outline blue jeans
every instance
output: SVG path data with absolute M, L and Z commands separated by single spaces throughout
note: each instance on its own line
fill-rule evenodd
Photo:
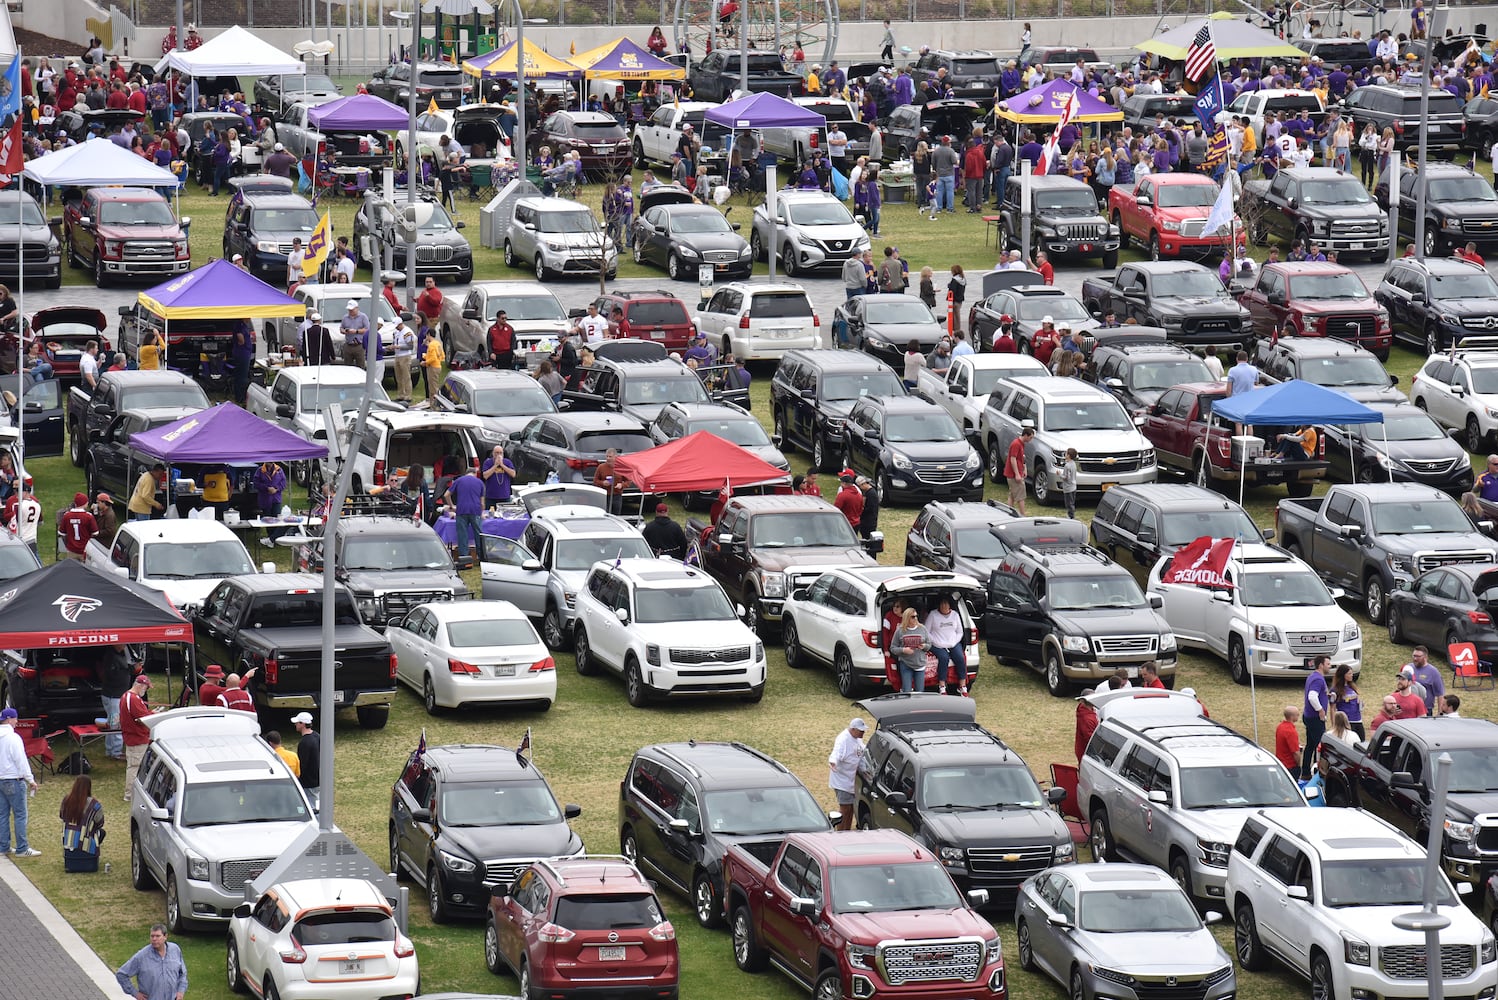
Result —
M 920 667 L 908 667 L 902 660 L 899 664 L 899 670 L 902 692 L 923 692 L 925 688 L 925 673 L 924 660 Z
M 481 514 L 464 514 L 460 513 L 456 515 L 455 534 L 459 561 L 466 561 L 468 556 L 470 533 L 475 551 L 479 548 L 479 537 L 481 533 Z
M 941 686 L 947 683 L 949 667 L 956 671 L 959 684 L 965 686 L 967 682 L 967 671 L 965 653 L 965 644 L 960 643 L 950 648 L 933 647 L 933 652 L 936 658 L 938 667 L 938 682 Z
M 16 845 L 14 850 L 23 853 L 30 848 L 27 837 L 28 803 L 29 784 L 21 779 L 0 779 L 0 855 L 10 850 L 10 832 L 11 816 L 14 816 Z
M 1011 174 L 1012 167 L 1004 167 L 995 171 L 994 187 L 993 194 L 996 205 L 1002 204 L 1003 201 L 1008 179 Z
M 108 729 L 117 730 L 119 725 L 120 709 L 120 697 L 101 696 L 101 700 L 108 723 Z M 105 737 L 106 754 L 112 757 L 122 757 L 124 752 L 123 736 L 116 732 Z
M 954 211 L 955 183 L 955 176 L 950 175 L 937 177 L 935 206 L 936 210 Z
M 873 235 L 878 235 L 880 226 L 880 208 L 876 206 L 865 208 L 866 218 L 866 227 L 868 232 Z
M 49 363 L 45 362 L 41 362 L 28 369 L 34 382 L 41 383 L 54 375 L 54 367 Z

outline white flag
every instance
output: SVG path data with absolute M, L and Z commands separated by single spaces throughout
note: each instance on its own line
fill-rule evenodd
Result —
M 1231 179 L 1225 176 L 1220 191 L 1206 220 L 1203 232 L 1208 235 L 1216 234 L 1220 229 L 1231 224 L 1234 214 L 1232 186 Z M 1232 169 L 1231 165 L 1227 168 Z

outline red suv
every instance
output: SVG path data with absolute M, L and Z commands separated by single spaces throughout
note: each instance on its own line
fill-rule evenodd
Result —
M 595 300 L 600 315 L 606 319 L 612 319 L 614 307 L 621 308 L 623 315 L 616 334 L 610 333 L 611 337 L 632 338 L 659 343 L 669 351 L 682 351 L 689 347 L 695 330 L 686 306 L 680 299 L 663 290 L 635 292 L 611 292 Z
M 605 993 L 609 996 L 677 1000 L 679 967 L 675 929 L 665 916 L 652 887 L 627 859 L 595 856 L 537 861 L 522 871 L 510 886 L 496 886 L 490 902 L 484 937 L 485 965 L 496 975 L 510 969 L 519 979 L 519 994 L 529 1000 Z

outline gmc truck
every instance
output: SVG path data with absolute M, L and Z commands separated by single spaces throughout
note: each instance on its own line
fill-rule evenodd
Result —
M 1366 615 L 1375 624 L 1385 624 L 1388 593 L 1430 569 L 1451 563 L 1498 563 L 1498 544 L 1474 527 L 1456 501 L 1436 488 L 1412 483 L 1333 485 L 1323 498 L 1292 498 L 1279 501 L 1276 511 L 1276 531 L 1282 547 L 1308 562 L 1330 585 L 1362 598 Z
M 226 672 L 244 673 L 256 669 L 250 688 L 257 709 L 279 712 L 317 709 L 321 690 L 323 583 L 321 575 L 279 573 L 228 577 L 213 590 L 193 618 L 196 662 L 221 664 Z M 384 728 L 395 693 L 396 659 L 385 636 L 362 623 L 349 590 L 339 585 L 335 599 L 334 704 L 339 708 L 355 708 L 362 729 Z
M 310 122 L 308 114 L 317 105 L 297 102 L 286 106 L 279 117 L 271 126 L 267 142 L 281 142 L 287 151 L 301 160 L 313 159 L 326 148 L 336 152 L 338 165 L 347 167 L 360 166 L 375 168 L 389 157 L 378 133 L 373 130 L 322 131 Z
M 1235 302 L 1216 274 L 1196 263 L 1181 261 L 1155 261 L 1125 264 L 1113 273 L 1084 279 L 1081 297 L 1088 311 L 1099 319 L 1113 311 L 1120 323 L 1133 322 L 1165 329 L 1169 341 L 1193 346 L 1210 345 L 1241 346 L 1248 342 L 1250 313 Z
M 84 467 L 90 441 L 103 433 L 117 415 L 127 410 L 178 407 L 193 410 L 206 409 L 210 404 L 202 387 L 186 376 L 178 372 L 129 370 L 101 373 L 92 392 L 86 385 L 76 385 L 70 389 L 67 405 L 67 424 L 70 443 L 70 457 L 75 466 Z
M 988 902 L 987 890 L 973 890 L 963 897 L 935 854 L 899 831 L 869 830 L 794 834 L 787 838 L 729 845 L 724 861 L 726 896 L 735 962 L 743 972 L 759 972 L 772 962 L 813 997 L 905 997 L 922 1000 L 969 1000 L 1006 997 L 1005 973 L 997 931 L 973 907 Z

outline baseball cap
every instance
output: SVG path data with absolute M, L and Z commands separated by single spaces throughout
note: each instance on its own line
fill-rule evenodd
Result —
M 319 322 L 323 319 L 319 312 L 313 311 L 315 312 L 310 313 L 308 318 L 314 322 Z
M 136 674 L 132 682 L 132 686 L 138 684 L 143 686 L 148 689 L 151 687 L 151 681 L 148 675 L 142 672 L 143 673 Z
M 245 260 L 241 254 L 236 253 L 231 257 L 231 262 L 236 262 Z
M 1050 314 L 1043 316 L 1042 321 L 1042 325 L 1054 325 L 1054 319 Z
M 111 503 L 112 500 L 109 494 L 104 492 L 99 492 L 96 497 L 97 501 L 105 503 Z
M 1011 315 L 1007 314 L 1002 314 L 999 320 L 1001 324 L 1013 323 L 1013 319 Z
M 839 475 L 840 482 L 848 484 L 854 484 L 856 477 L 851 472 L 845 471 Z
M 1412 666 L 1407 664 L 1400 669 L 1397 676 L 1409 679 L 1413 679 L 1414 675 L 1414 671 Z
M 10 720 L 18 718 L 18 711 L 12 707 L 7 707 L 0 711 L 0 721 Z
M 280 142 L 276 142 L 273 147 L 273 151 L 280 152 L 286 151 L 285 150 L 284 144 Z
M 298 724 L 313 725 L 313 716 L 308 712 L 304 711 L 292 716 L 290 721 L 294 724 Z
M 74 498 L 74 506 L 81 506 L 87 503 L 88 498 L 86 494 L 82 492 L 76 492 Z
M 354 310 L 358 308 L 359 304 L 357 300 L 353 299 L 349 299 L 346 303 L 346 310 Z
M 862 732 L 867 731 L 867 726 L 864 719 L 861 717 L 855 717 L 850 721 L 849 728 Z
M 658 514 L 665 514 L 669 513 L 669 507 L 664 503 L 658 503 L 654 511 Z

